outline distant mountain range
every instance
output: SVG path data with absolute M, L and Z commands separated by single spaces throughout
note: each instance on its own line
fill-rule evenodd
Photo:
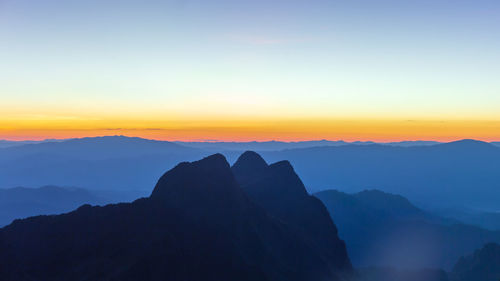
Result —
M 488 143 L 470 140 L 439 144 L 431 142 L 403 142 L 395 144 L 350 143 L 322 141 L 287 143 L 278 142 L 246 143 L 179 143 L 116 136 L 92 138 L 74 139 L 64 141 L 22 145 L 0 149 L 0 187 L 57 185 L 82 187 L 90 190 L 130 192 L 133 196 L 148 196 L 148 189 L 163 172 L 181 161 L 192 161 L 220 151 L 233 163 L 242 151 L 251 147 L 258 148 L 266 161 L 273 162 L 288 158 L 309 191 L 318 191 L 331 188 L 352 192 L 373 188 L 403 195 L 420 205 L 443 208 L 458 206 L 492 212 L 498 211 L 500 180 L 500 148 Z
M 54 186 L 45 186 L 40 188 L 27 188 L 21 187 L 5 189 L 0 189 L 0 227 L 9 224 L 15 219 L 39 215 L 58 214 L 71 211 L 84 204 L 101 204 L 103 201 L 89 192 L 85 190 L 77 188 L 66 188 Z
M 28 188 L 20 187 L 5 189 L 0 189 L 0 227 L 9 224 L 15 219 L 39 215 L 59 214 L 71 211 L 86 203 L 97 205 L 101 203 L 100 199 L 91 194 L 86 190 L 75 188 L 65 188 L 54 186 L 46 186 L 39 188 Z
M 354 265 L 358 267 L 375 266 L 388 266 L 400 268 L 439 268 L 450 269 L 461 256 L 468 254 L 488 242 L 500 242 L 500 232 L 489 231 L 476 227 L 462 224 L 430 214 L 414 206 L 405 198 L 398 195 L 394 195 L 375 190 L 365 191 L 353 194 L 348 194 L 333 190 L 329 190 L 314 194 L 323 202 L 329 211 L 339 230 L 339 236 L 345 240 L 350 257 Z
M 257 141 L 249 142 L 174 142 L 184 146 L 203 149 L 222 151 L 243 151 L 247 150 L 264 151 L 274 151 L 288 149 L 307 148 L 311 147 L 326 146 L 360 145 L 366 145 L 377 144 L 376 142 L 368 141 L 362 141 L 346 142 L 341 140 L 337 141 L 321 140 L 314 141 L 305 141 L 291 142 L 273 141 L 255 142 Z M 411 146 L 424 146 L 438 144 L 440 142 L 430 141 L 403 141 L 399 142 L 377 143 L 384 145 L 408 147 Z
M 209 152 L 185 147 L 174 143 L 116 136 L 118 137 L 107 137 L 74 139 L 61 142 L 48 142 L 37 144 L 32 144 L 0 149 L 0 187 L 29 186 L 55 185 L 62 186 L 76 186 L 88 189 L 99 190 L 120 190 L 124 192 L 131 190 L 137 195 L 137 190 L 142 191 L 141 196 L 147 196 L 149 192 L 148 187 L 153 185 L 162 172 L 171 168 L 178 162 L 194 160 L 210 154 Z
M 0 230 L 0 280 L 145 280 L 211 280 L 215 281 L 254 280 L 274 281 L 347 280 L 353 273 L 343 242 L 336 236 L 336 229 L 321 202 L 309 196 L 288 162 L 282 162 L 268 166 L 259 173 L 254 173 L 244 156 L 233 169 L 220 153 L 195 162 L 183 162 L 163 175 L 158 181 L 150 197 L 126 203 L 96 207 L 85 205 L 70 213 L 53 216 L 39 216 L 16 221 Z M 262 192 L 254 190 L 263 196 L 258 198 L 245 194 L 254 188 L 245 176 L 253 174 L 256 180 L 267 184 L 268 189 Z M 267 197 L 276 195 L 276 209 L 266 204 Z M 282 194 L 283 187 L 294 190 L 292 198 Z M 287 210 L 296 210 L 305 209 L 306 213 L 289 214 Z M 237 182 L 247 185 L 244 191 Z M 307 225 L 316 225 L 313 230 Z
M 263 141 L 241 142 L 204 141 L 198 142 L 194 142 L 174 141 L 173 143 L 188 147 L 203 149 L 214 151 L 224 151 L 228 150 L 241 151 L 251 150 L 260 151 L 270 151 L 287 149 L 302 148 L 321 146 L 336 146 L 352 144 L 360 145 L 375 144 L 378 142 L 368 141 L 360 141 L 348 142 L 340 140 L 336 141 L 324 140 L 313 140 L 311 141 L 283 142 L 284 141 Z M 50 142 L 63 142 L 77 140 L 75 139 L 45 139 L 47 140 L 35 141 L 28 140 L 24 141 L 16 141 L 0 140 L 0 148 L 3 148 L 17 146 L 28 144 L 34 144 Z M 403 141 L 399 142 L 379 142 L 379 144 L 398 146 L 417 146 L 438 144 L 440 142 L 432 141 Z M 122 136 L 111 136 L 103 138 L 125 138 Z M 87 140 L 92 138 L 83 138 Z M 169 141 L 160 141 L 164 143 Z M 104 137 L 96 137 L 100 139 Z
M 19 146 L 27 144 L 35 144 L 43 142 L 44 141 L 14 141 L 0 140 L 0 148 L 6 148 L 10 147 Z
M 318 147 L 268 152 L 261 153 L 267 161 L 277 161 L 277 159 L 288 159 L 293 165 L 310 191 L 318 191 L 333 188 L 348 192 L 356 192 L 366 189 L 378 189 L 392 193 L 400 194 L 422 205 L 447 207 L 456 206 L 461 206 L 478 209 L 498 211 L 500 198 L 500 148 L 489 143 L 471 140 L 465 140 L 449 143 L 426 146 L 400 147 L 381 145 L 349 145 L 334 147 Z
M 112 203 L 133 201 L 141 197 L 139 192 L 134 193 L 130 191 L 123 192 L 108 190 L 88 190 L 80 188 L 52 186 L 44 186 L 39 188 L 14 187 L 14 188 L 0 189 L 0 227 L 9 224 L 15 219 L 20 219 L 32 216 L 43 215 L 59 214 L 71 211 L 84 204 L 100 205 Z
M 486 229 L 493 230 L 500 230 L 500 212 L 489 212 L 480 210 L 476 210 L 465 208 L 456 207 L 454 208 L 443 208 L 433 209 L 432 212 L 442 217 L 453 219 L 460 221 L 467 224 L 472 225 L 478 226 Z

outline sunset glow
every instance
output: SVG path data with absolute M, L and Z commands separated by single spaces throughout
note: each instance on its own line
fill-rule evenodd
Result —
M 244 120 L 191 120 L 187 121 L 171 120 L 73 120 L 37 120 L 17 121 L 10 123 L 3 121 L 1 125 L 0 139 L 17 140 L 40 140 L 48 138 L 60 139 L 96 136 L 115 135 L 133 136 L 161 140 L 201 141 L 265 141 L 272 140 L 293 141 L 326 139 L 330 140 L 361 141 L 379 141 L 426 140 L 449 141 L 467 138 L 473 138 L 486 141 L 495 141 L 500 140 L 500 121 L 463 121 L 459 120 L 445 121 L 428 120 L 424 121 L 408 120 L 403 121 L 393 120 L 261 120 L 254 121 Z
M 407 1 L 385 0 L 375 4 L 371 1 L 146 1 L 58 1 L 0 0 L 0 140 L 63 138 L 119 134 L 166 140 L 297 140 L 330 139 L 389 141 L 422 139 L 443 141 L 465 138 L 500 141 L 500 36 L 499 5 L 497 1 Z

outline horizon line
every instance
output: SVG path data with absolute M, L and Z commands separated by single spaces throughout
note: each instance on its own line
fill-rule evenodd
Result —
M 330 142 L 342 142 L 350 144 L 359 143 L 368 143 L 385 144 L 390 143 L 413 142 L 426 142 L 447 143 L 466 140 L 481 141 L 479 142 L 491 143 L 500 142 L 500 140 L 494 140 L 488 141 L 477 138 L 458 138 L 446 141 L 431 139 L 404 139 L 379 141 L 370 139 L 347 140 L 341 139 L 329 139 L 325 138 L 319 139 L 314 138 L 310 139 L 292 140 L 266 139 L 268 140 L 257 139 L 251 140 L 231 140 L 191 139 L 193 140 L 182 139 L 149 138 L 138 136 L 132 136 L 120 134 L 120 135 L 94 135 L 78 137 L 58 138 L 23 139 L 18 139 L 0 138 L 0 141 L 11 142 L 60 142 L 72 140 L 91 138 L 122 137 L 127 138 L 136 138 L 146 140 L 170 142 L 191 143 L 266 143 L 273 142 L 290 143 L 313 142 L 319 142 L 323 141 Z

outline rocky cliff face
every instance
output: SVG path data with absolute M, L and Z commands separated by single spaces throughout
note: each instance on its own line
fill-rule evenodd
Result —
M 269 214 L 283 222 L 296 231 L 308 244 L 313 250 L 319 254 L 328 265 L 331 272 L 341 278 L 351 275 L 352 267 L 346 251 L 345 243 L 337 236 L 337 229 L 323 203 L 318 199 L 308 194 L 302 182 L 288 161 L 282 161 L 269 165 L 255 152 L 248 151 L 241 155 L 231 169 L 242 189 L 247 193 L 251 200 L 266 210 Z

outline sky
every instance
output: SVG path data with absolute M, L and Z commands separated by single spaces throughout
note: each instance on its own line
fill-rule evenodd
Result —
M 284 0 L 227 1 L 85 0 L 0 0 L 0 139 L 14 140 L 77 137 L 119 134 L 169 140 L 286 140 L 329 139 L 391 141 L 424 139 L 441 141 L 469 138 L 500 141 L 500 4 L 498 0 L 426 0 L 416 1 L 394 0 L 310 1 Z

